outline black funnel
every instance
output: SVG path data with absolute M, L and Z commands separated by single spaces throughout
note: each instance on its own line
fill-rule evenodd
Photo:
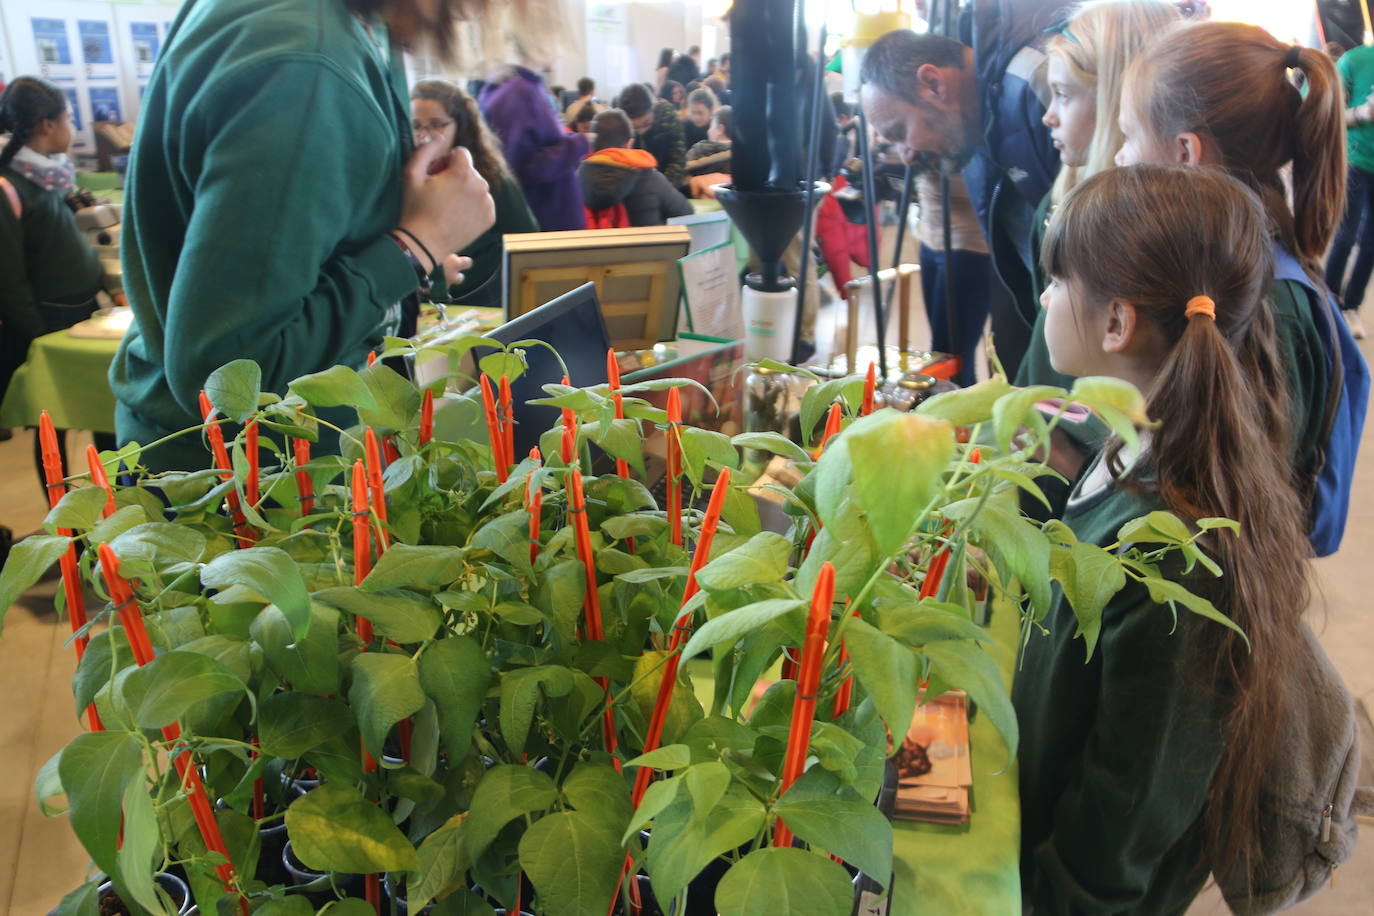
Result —
M 743 191 L 735 189 L 733 185 L 722 185 L 715 188 L 716 198 L 744 237 L 762 265 L 762 274 L 749 274 L 746 280 L 750 287 L 769 292 L 779 292 L 791 288 L 794 281 L 781 276 L 781 257 L 802 226 L 807 195 L 800 183 L 795 190 L 781 190 Z

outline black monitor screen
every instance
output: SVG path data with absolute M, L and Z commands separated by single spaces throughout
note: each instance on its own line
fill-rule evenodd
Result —
M 571 384 L 579 388 L 608 383 L 606 357 L 611 344 L 593 283 L 588 283 L 508 322 L 485 336 L 506 344 L 533 339 L 544 341 L 555 347 L 567 366 Z M 560 412 L 557 408 L 527 404 L 530 400 L 546 397 L 545 384 L 562 382 L 563 370 L 558 361 L 545 347 L 524 348 L 528 369 L 511 383 L 513 412 L 516 420 L 514 458 L 517 463 L 538 445 L 541 434 L 559 422 Z M 489 352 L 479 348 L 473 352 L 479 360 Z

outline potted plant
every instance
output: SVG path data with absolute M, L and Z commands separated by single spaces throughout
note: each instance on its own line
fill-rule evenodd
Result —
M 546 386 L 565 418 L 530 458 L 510 455 L 508 388 L 498 383 L 461 397 L 420 389 L 382 364 L 303 375 L 282 395 L 259 391 L 257 366 L 237 360 L 207 379 L 205 435 L 215 467 L 168 474 L 139 474 L 139 444 L 97 456 L 89 485 L 70 490 L 47 518 L 49 533 L 18 544 L 0 578 L 0 608 L 79 543 L 85 550 L 68 564 L 108 605 L 77 628 L 86 645 L 74 681 L 75 707 L 102 727 L 77 737 L 42 769 L 35 791 L 49 814 L 65 794 L 72 826 L 98 868 L 135 909 L 171 913 L 152 876 L 164 868 L 184 872 L 202 912 L 328 913 L 516 911 L 603 916 L 614 899 L 626 913 L 657 902 L 678 912 L 844 914 L 852 908 L 851 876 L 835 858 L 885 885 L 891 872 L 891 826 L 874 807 L 892 734 L 902 734 L 919 698 L 962 687 L 1016 751 L 1016 719 L 974 610 L 966 572 L 982 574 L 1002 608 L 1036 627 L 1057 581 L 1075 609 L 1090 652 L 1101 608 L 1128 577 L 1152 581 L 1155 554 L 1078 545 L 1062 523 L 1033 524 L 1016 506 L 1050 470 L 1037 458 L 1058 421 L 1034 409 L 1046 396 L 1089 407 L 1127 439 L 1144 420 L 1139 393 L 1111 380 L 1083 379 L 1070 391 L 1012 388 L 1000 378 L 929 400 L 914 414 L 873 411 L 861 377 L 816 384 L 802 406 L 806 435 L 827 415 L 828 439 L 813 452 L 776 434 L 725 436 L 681 424 L 672 380 L 625 386 Z M 802 482 L 783 495 L 794 524 L 786 535 L 761 531 L 747 481 L 736 479 L 741 447 L 770 451 L 797 464 Z M 646 424 L 664 429 L 674 512 L 661 508 L 640 481 Z M 1179 520 L 1159 512 L 1137 522 L 1134 539 L 1204 558 Z M 684 660 L 710 651 L 710 700 L 698 701 Z M 523 343 L 481 361 L 493 379 L 519 372 Z M 263 856 L 285 826 L 293 873 Z M 751 704 L 754 684 L 782 658 L 786 675 Z M 456 361 L 481 340 L 471 337 L 422 355 Z M 592 444 L 620 461 L 616 472 L 591 474 Z M 88 913 L 91 884 L 64 900 L 64 912 Z M 321 433 L 339 435 L 339 454 L 309 454 Z M 1224 620 L 1210 605 L 1183 592 L 1179 604 Z

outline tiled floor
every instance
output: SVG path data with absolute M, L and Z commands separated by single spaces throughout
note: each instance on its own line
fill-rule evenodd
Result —
M 67 625 L 56 619 L 51 602 L 55 583 L 46 583 L 34 589 L 8 611 L 0 644 L 0 914 L 26 916 L 45 913 L 81 879 L 87 859 L 63 818 L 46 819 L 33 800 L 32 780 L 43 763 L 81 729 L 69 694 L 75 654 L 65 645 Z M 1318 587 L 1313 616 L 1326 648 L 1356 695 L 1374 709 L 1374 608 L 1369 601 L 1374 586 L 1374 427 L 1367 427 L 1346 539 L 1339 555 L 1316 563 Z M 17 430 L 13 439 L 0 444 L 0 522 L 20 533 L 35 531 L 46 511 L 32 468 L 29 433 Z M 1292 911 L 1310 916 L 1368 916 L 1374 909 L 1374 827 L 1370 824 L 1354 860 L 1340 872 L 1335 886 Z M 1217 896 L 1208 893 L 1190 911 L 1190 916 L 1227 912 Z M 82 453 L 86 439 L 76 434 L 69 448 L 74 456 Z M 925 324 L 919 315 L 912 324 L 923 336 Z M 1374 360 L 1373 340 L 1364 346 L 1366 357 Z

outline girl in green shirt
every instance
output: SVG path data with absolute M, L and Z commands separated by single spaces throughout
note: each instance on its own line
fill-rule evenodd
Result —
M 1239 520 L 1237 533 L 1210 526 L 1198 543 L 1218 564 L 1219 577 L 1201 565 L 1162 562 L 1161 573 L 1207 599 L 1244 631 L 1245 637 L 1179 607 L 1177 613 L 1133 582 L 1104 608 L 1097 649 L 1085 665 L 1073 612 L 1059 593 L 1044 623 L 1049 633 L 1030 637 L 1012 689 L 1021 726 L 1022 874 L 1027 900 L 1038 914 L 1182 914 L 1211 872 L 1230 874 L 1258 865 L 1257 795 L 1280 720 L 1278 686 L 1290 677 L 1308 592 L 1304 518 L 1286 458 L 1289 412 L 1284 388 L 1273 384 L 1279 359 L 1274 322 L 1264 300 L 1274 268 L 1266 214 L 1257 196 L 1219 170 L 1137 165 L 1105 171 L 1079 184 L 1058 208 L 1047 231 L 1042 262 L 1052 280 L 1042 298 L 1050 359 L 1056 370 L 1074 376 L 1106 375 L 1126 379 L 1143 390 L 1158 427 L 1143 432 L 1138 453 L 1112 439 L 1090 463 L 1070 495 L 1063 519 L 1080 541 L 1124 550 L 1120 530 L 1127 521 L 1154 510 L 1170 511 L 1192 526 L 1212 516 Z
M 1217 170 L 1134 165 L 1102 172 L 1073 189 L 1051 219 L 1042 258 L 1051 282 L 1042 298 L 1052 366 L 1067 375 L 1114 375 L 1145 390 L 1147 410 L 1161 425 L 1143 432 L 1138 454 L 1110 440 L 1075 485 L 1062 518 L 1078 538 L 1107 549 L 1125 549 L 1118 534 L 1125 522 L 1155 509 L 1168 510 L 1192 526 L 1213 515 L 1240 520 L 1238 532 L 1210 528 L 1199 542 L 1220 568 L 1215 578 L 1202 565 L 1162 562 L 1161 573 L 1209 600 L 1245 632 L 1245 637 L 1179 607 L 1177 622 L 1167 606 L 1133 583 L 1103 609 L 1098 648 L 1085 664 L 1073 612 L 1060 594 L 1046 619 L 1047 634 L 1030 638 L 1012 692 L 1021 726 L 1022 882 L 1035 913 L 1183 913 L 1209 874 L 1257 866 L 1257 796 L 1279 716 L 1279 686 L 1289 677 L 1309 590 L 1303 512 L 1286 465 L 1288 409 L 1282 388 L 1272 385 L 1278 363 L 1274 322 L 1264 303 L 1274 263 L 1264 210 L 1255 194 Z
M 495 205 L 496 223 L 458 254 L 472 260 L 458 284 L 447 286 L 438 270 L 434 278 L 434 296 L 465 305 L 496 306 L 501 304 L 503 248 L 502 238 L 504 234 L 539 232 L 540 226 L 528 206 L 519 184 L 513 177 L 502 154 L 500 141 L 488 127 L 474 99 L 460 87 L 445 80 L 434 79 L 419 82 L 412 89 L 410 97 L 412 118 L 416 144 L 437 143 L 446 152 L 461 146 L 471 153 L 474 167 L 486 182 Z

